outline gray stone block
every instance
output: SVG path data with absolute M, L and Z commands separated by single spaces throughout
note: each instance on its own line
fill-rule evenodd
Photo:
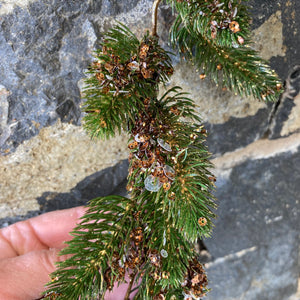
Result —
M 298 273 L 297 258 L 298 246 L 295 237 L 295 232 L 286 232 L 286 234 L 266 241 L 265 245 L 255 246 L 215 260 L 214 262 L 208 264 L 207 270 L 208 276 L 212 290 L 208 295 L 207 300 L 268 300 L 281 300 L 286 299 L 297 291 Z
M 300 203 L 300 176 L 298 170 L 300 163 L 300 154 L 299 149 L 296 153 L 288 152 L 264 159 L 249 160 L 220 174 L 217 180 L 217 190 L 216 195 L 219 200 L 218 217 L 212 237 L 204 241 L 206 247 L 214 260 L 209 264 L 208 273 L 213 290 L 208 299 L 231 299 L 264 300 L 271 299 L 282 300 L 296 292 L 299 273 L 299 264 L 298 257 L 299 253 Z
M 138 1 L 59 1 L 55 0 L 47 1 L 39 1 L 30 1 L 25 8 L 17 6 L 8 14 L 2 14 L 0 21 L 0 72 L 5 75 L 0 78 L 0 82 L 10 93 L 8 98 L 9 106 L 9 112 L 6 125 L 1 124 L 2 130 L 9 133 L 0 146 L 1 154 L 13 151 L 24 141 L 38 134 L 41 128 L 51 125 L 58 119 L 80 125 L 81 110 L 79 106 L 81 100 L 77 81 L 85 77 L 84 73 L 92 58 L 92 51 L 101 37 L 101 16 L 113 17 L 118 14 L 123 14 L 131 10 L 137 5 Z
M 297 112 L 295 117 L 299 118 L 298 109 L 299 104 L 295 100 L 299 94 L 300 90 L 300 65 L 298 64 L 293 67 L 285 82 L 285 92 L 281 96 L 278 102 L 274 108 L 271 116 L 268 135 L 270 139 L 274 139 L 291 134 L 291 130 L 283 130 L 285 125 L 291 118 L 292 112 L 294 108 Z M 298 126 L 296 126 L 296 130 L 300 130 Z

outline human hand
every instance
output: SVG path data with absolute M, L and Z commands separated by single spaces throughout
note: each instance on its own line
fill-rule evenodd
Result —
M 64 260 L 65 256 L 59 256 L 58 252 L 67 245 L 63 243 L 73 238 L 68 234 L 75 226 L 79 219 L 84 213 L 85 209 L 81 207 L 51 212 L 39 216 L 28 220 L 16 223 L 0 230 L 0 300 L 31 300 L 40 298 L 42 293 L 45 289 L 45 285 L 50 279 L 49 274 L 56 269 L 55 262 Z M 114 300 L 123 299 L 126 292 L 127 285 L 123 284 L 117 289 L 105 296 L 105 300 Z

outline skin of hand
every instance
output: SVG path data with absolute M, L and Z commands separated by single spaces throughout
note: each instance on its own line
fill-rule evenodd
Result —
M 45 284 L 50 281 L 49 274 L 56 269 L 55 262 L 62 261 L 65 257 L 57 255 L 59 251 L 66 246 L 64 243 L 72 238 L 69 234 L 86 210 L 82 207 L 50 212 L 28 220 L 16 223 L 0 230 L 0 300 L 31 300 L 40 298 L 42 293 L 45 289 Z M 109 293 L 105 296 L 105 300 L 119 300 L 123 299 L 127 288 L 127 284 L 122 284 L 118 288 L 114 288 L 113 292 Z

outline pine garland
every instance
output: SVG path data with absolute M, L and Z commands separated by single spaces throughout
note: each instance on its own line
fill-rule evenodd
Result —
M 195 111 L 195 104 L 178 86 L 170 89 L 159 98 L 159 85 L 167 83 L 173 71 L 169 54 L 159 46 L 156 30 L 156 6 L 154 12 L 154 28 L 152 34 L 147 33 L 140 42 L 126 26 L 120 24 L 105 34 L 99 50 L 95 52 L 95 61 L 90 65 L 86 82 L 84 112 L 84 127 L 92 137 L 108 138 L 123 130 L 129 133 L 129 172 L 127 189 L 130 197 L 110 196 L 93 199 L 88 205 L 88 210 L 72 233 L 73 237 L 61 254 L 67 254 L 71 257 L 60 263 L 57 270 L 52 275 L 53 280 L 48 284 L 48 289 L 43 298 L 54 299 L 104 299 L 105 293 L 119 283 L 126 282 L 126 273 L 129 278 L 128 289 L 124 299 L 128 299 L 137 284 L 135 299 L 200 299 L 209 291 L 206 273 L 198 260 L 194 245 L 197 239 L 210 236 L 213 225 L 215 202 L 213 194 L 215 178 L 211 172 L 210 154 L 205 144 L 206 132 L 199 117 Z M 225 86 L 241 94 L 253 94 L 259 99 L 274 100 L 281 88 L 277 78 L 255 52 L 246 45 L 249 41 L 249 18 L 247 9 L 240 1 L 228 0 L 221 3 L 217 0 L 197 1 L 178 1 L 169 1 L 179 13 L 171 30 L 171 38 L 181 51 L 182 55 L 194 60 L 197 65 L 205 68 L 216 81 L 222 81 Z

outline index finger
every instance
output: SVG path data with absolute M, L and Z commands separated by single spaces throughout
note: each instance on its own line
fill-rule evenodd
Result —
M 79 218 L 83 216 L 85 209 L 84 207 L 78 207 L 74 208 L 50 212 L 25 221 L 19 222 L 0 230 L 0 259 L 13 257 L 24 254 L 28 252 L 43 249 L 56 248 L 60 249 L 64 247 L 64 242 L 69 240 L 72 238 L 69 234 L 79 221 Z

